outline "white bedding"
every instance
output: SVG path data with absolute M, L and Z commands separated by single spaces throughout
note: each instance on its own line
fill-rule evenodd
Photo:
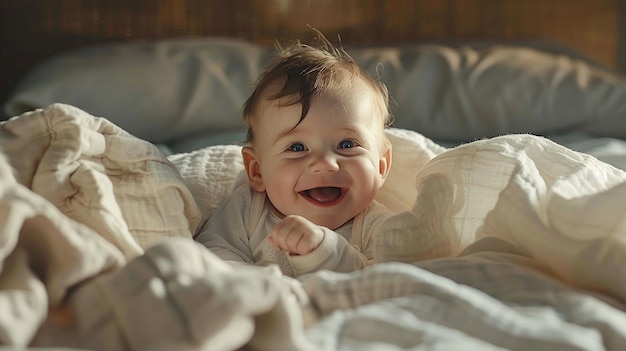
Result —
M 385 225 L 378 253 L 382 259 L 407 262 L 382 263 L 348 275 L 323 271 L 295 280 L 283 276 L 273 267 L 240 266 L 221 261 L 191 239 L 197 227 L 226 196 L 241 169 L 238 146 L 218 146 L 166 158 L 157 147 L 127 133 L 108 121 L 67 105 L 54 105 L 0 123 L 0 224 L 0 312 L 0 332 L 0 345 L 81 348 L 97 350 L 231 350 L 239 348 L 265 350 L 471 350 L 621 350 L 626 342 L 626 182 L 626 173 L 587 155 L 575 152 L 542 138 L 525 135 L 502 136 L 447 149 L 412 131 L 388 130 L 394 146 L 394 166 L 379 199 L 399 214 Z

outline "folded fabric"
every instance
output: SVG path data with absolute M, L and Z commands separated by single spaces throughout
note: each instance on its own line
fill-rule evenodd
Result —
M 133 257 L 141 253 L 143 249 L 166 237 L 178 236 L 191 237 L 200 221 L 200 214 L 192 195 L 175 167 L 156 146 L 129 134 L 104 118 L 98 118 L 72 106 L 63 104 L 54 104 L 46 108 L 29 112 L 1 124 L 0 148 L 4 150 L 19 182 L 55 205 L 68 217 L 89 226 L 120 249 L 128 257 Z
M 532 258 L 554 272 L 562 279 L 582 288 L 597 290 L 626 300 L 626 220 L 626 173 L 591 156 L 573 151 L 544 138 L 530 135 L 507 135 L 466 144 L 439 154 L 424 166 L 417 175 L 417 198 L 411 210 L 389 218 L 375 238 L 377 242 L 376 256 L 381 261 L 415 262 L 440 257 L 456 256 L 469 245 L 482 238 L 493 236 L 515 243 L 526 250 Z

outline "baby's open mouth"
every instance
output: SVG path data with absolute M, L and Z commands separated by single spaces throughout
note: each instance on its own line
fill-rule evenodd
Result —
M 299 192 L 304 196 L 317 202 L 322 203 L 331 203 L 337 200 L 341 197 L 343 193 L 342 188 L 336 187 L 318 187 L 320 188 L 315 188 Z

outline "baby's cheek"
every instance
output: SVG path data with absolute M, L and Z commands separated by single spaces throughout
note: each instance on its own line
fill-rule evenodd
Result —
M 289 209 L 293 207 L 294 199 L 297 194 L 294 192 L 293 187 L 289 186 L 287 182 L 283 181 L 279 178 L 277 181 L 272 183 L 271 186 L 267 186 L 266 192 L 270 200 L 276 209 L 280 211 L 281 213 L 286 215 L 291 214 Z
M 369 165 L 369 172 L 367 172 L 363 183 L 366 184 L 365 187 L 370 189 L 374 197 L 384 182 L 384 178 L 381 174 L 379 160 L 373 160 Z

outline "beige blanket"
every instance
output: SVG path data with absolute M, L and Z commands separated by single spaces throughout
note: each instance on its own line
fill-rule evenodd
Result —
M 377 253 L 381 261 L 402 261 L 410 264 L 382 263 L 348 275 L 321 271 L 296 281 L 282 276 L 276 268 L 238 265 L 221 261 L 191 239 L 197 228 L 228 194 L 242 168 L 239 146 L 218 146 L 166 158 L 157 147 L 128 134 L 106 120 L 61 103 L 0 122 L 0 345 L 81 348 L 95 350 L 342 350 L 419 349 L 621 350 L 626 342 L 626 211 L 626 174 L 587 155 L 576 153 L 540 137 L 513 135 L 479 141 L 448 150 L 412 131 L 388 129 L 395 152 L 391 173 L 378 199 L 396 212 L 379 234 Z
M 2 124 L 0 134 L 0 270 L 0 345 L 26 346 L 30 345 L 79 347 L 99 350 L 176 349 L 231 350 L 246 345 L 263 349 L 272 349 L 272 343 L 278 342 L 287 349 L 308 349 L 308 344 L 303 337 L 300 305 L 307 301 L 299 286 L 279 273 L 274 267 L 234 267 L 219 260 L 190 239 L 201 218 L 198 208 L 177 170 L 154 145 L 131 136 L 104 119 L 94 117 L 68 105 L 56 105 L 20 116 Z M 257 327 L 259 323 L 273 323 L 279 329 L 269 331 Z

